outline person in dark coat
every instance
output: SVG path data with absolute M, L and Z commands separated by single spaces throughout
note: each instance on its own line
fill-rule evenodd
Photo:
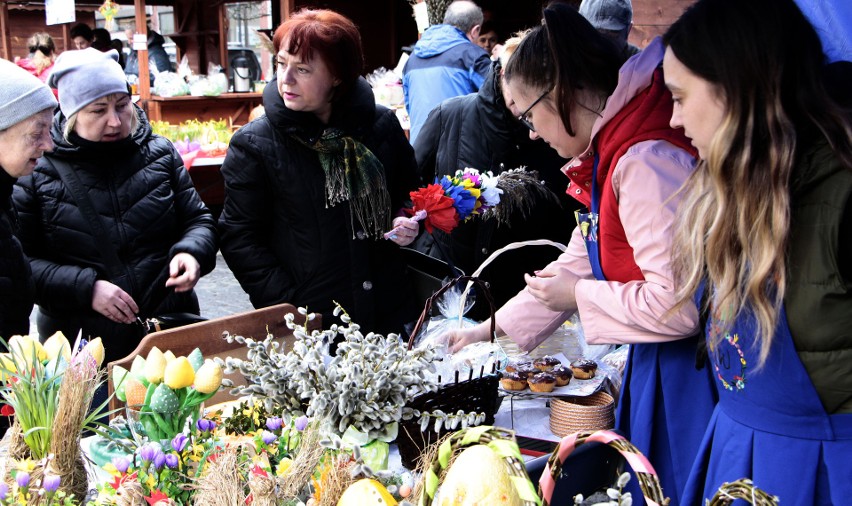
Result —
M 11 201 L 12 189 L 17 178 L 30 174 L 36 165 L 36 160 L 53 147 L 49 132 L 56 101 L 50 89 L 36 77 L 10 62 L 0 59 L 0 243 L 0 337 L 7 340 L 13 335 L 29 334 L 29 318 L 34 302 L 34 287 L 29 264 L 17 237 L 18 219 Z
M 478 93 L 446 100 L 431 112 L 414 147 L 423 184 L 431 183 L 436 176 L 450 175 L 467 167 L 496 174 L 521 167 L 537 172 L 545 187 L 545 192 L 530 194 L 530 202 L 523 213 L 517 212 L 509 224 L 498 224 L 496 220 L 477 219 L 462 223 L 449 235 L 437 229 L 431 234 L 422 234 L 415 244 L 415 249 L 452 264 L 471 275 L 494 251 L 513 242 L 537 239 L 548 239 L 563 244 L 568 244 L 575 222 L 572 211 L 580 206 L 565 194 L 567 181 L 559 169 L 567 162 L 540 139 L 530 139 L 530 130 L 518 120 L 512 99 L 502 85 L 502 67 L 499 61 L 494 63 L 491 71 Z M 523 275 L 544 267 L 559 256 L 560 250 L 547 246 L 525 247 L 500 254 L 479 276 L 489 282 L 495 305 L 501 306 L 525 286 Z M 487 305 L 480 303 L 467 315 L 478 320 L 488 319 Z M 506 42 L 501 60 L 506 61 L 522 39 L 515 37 Z
M 149 74 L 152 85 L 154 80 L 155 72 L 163 72 L 171 70 L 171 63 L 168 54 L 164 49 L 165 38 L 160 34 L 149 27 L 147 35 L 147 47 L 149 63 Z M 136 76 L 138 79 L 139 72 L 138 51 L 132 48 L 132 35 L 128 29 L 128 40 L 131 41 L 131 50 L 124 65 L 124 74 Z
M 302 10 L 276 29 L 273 40 L 277 55 L 277 79 L 266 86 L 263 97 L 266 114 L 236 131 L 221 170 L 225 183 L 224 209 L 219 221 L 223 256 L 256 308 L 287 302 L 321 314 L 327 328 L 337 301 L 365 331 L 402 332 L 404 324 L 416 318 L 416 307 L 405 276 L 405 265 L 399 247 L 411 243 L 420 226 L 397 214 L 417 185 L 415 156 L 392 110 L 376 105 L 370 86 L 360 77 L 363 61 L 359 31 L 348 18 L 329 10 Z M 392 240 L 383 240 L 382 233 L 399 224 L 402 228 Z
M 38 328 L 42 339 L 61 329 L 66 336 L 75 336 L 81 328 L 84 337 L 103 337 L 107 362 L 126 356 L 135 348 L 144 333 L 137 320 L 173 312 L 200 312 L 193 288 L 201 276 L 213 270 L 217 247 L 215 221 L 195 190 L 179 155 L 169 140 L 153 134 L 144 113 L 132 104 L 115 51 L 104 53 L 90 48 L 61 54 L 51 79 L 63 96 L 51 132 L 56 149 L 41 160 L 32 175 L 19 180 L 13 197 L 21 219 L 21 240 L 30 259 L 36 286 L 36 302 L 39 306 Z M 85 193 L 95 216 L 88 216 L 85 204 L 73 188 L 76 180 Z M 119 266 L 112 265 L 110 251 L 118 259 Z

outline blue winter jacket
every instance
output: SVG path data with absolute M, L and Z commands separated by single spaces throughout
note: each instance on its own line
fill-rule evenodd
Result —
M 427 29 L 416 44 L 403 72 L 403 86 L 406 108 L 410 117 L 410 140 L 413 144 L 430 111 L 446 99 L 477 92 L 488 74 L 491 62 L 488 54 L 481 48 L 469 40 L 462 31 L 452 25 L 433 25 Z

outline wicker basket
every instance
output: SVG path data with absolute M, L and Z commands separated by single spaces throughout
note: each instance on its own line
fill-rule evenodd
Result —
M 499 378 L 495 371 L 480 370 L 477 377 L 472 370 L 468 378 L 460 378 L 457 371 L 454 382 L 440 387 L 437 391 L 420 395 L 409 401 L 407 406 L 422 412 L 440 410 L 446 413 L 454 413 L 460 410 L 467 412 L 485 413 L 484 425 L 493 425 L 494 416 L 500 405 L 498 394 Z M 423 432 L 418 420 L 401 421 L 397 442 L 402 464 L 409 469 L 415 469 L 425 448 L 439 440 L 450 431 L 442 427 L 437 433 L 434 429 L 434 423 L 430 423 Z M 410 349 L 431 312 L 432 303 L 455 284 L 462 282 L 470 282 L 479 284 L 494 315 L 494 306 L 486 283 L 479 279 L 466 276 L 461 276 L 452 280 L 427 299 L 425 307 L 415 328 L 411 334 Z M 492 318 L 491 336 L 493 341 L 495 323 Z
M 562 437 L 577 432 L 610 429 L 614 427 L 614 399 L 608 394 L 604 392 L 598 392 L 586 397 L 573 397 L 551 398 L 550 428 L 553 434 Z
M 659 479 L 652 465 L 638 449 L 621 435 L 607 430 L 601 430 L 593 433 L 588 431 L 574 433 L 565 437 L 551 455 L 539 481 L 539 492 L 543 506 L 549 506 L 556 486 L 556 482 L 562 474 L 562 465 L 566 458 L 573 452 L 576 447 L 589 442 L 595 442 L 605 444 L 617 450 L 633 470 L 637 478 L 647 506 L 666 506 L 669 502 L 661 488 Z

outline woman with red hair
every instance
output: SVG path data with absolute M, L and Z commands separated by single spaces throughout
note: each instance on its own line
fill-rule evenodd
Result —
M 415 319 L 416 307 L 405 281 L 405 264 L 399 248 L 412 242 L 419 225 L 397 215 L 410 191 L 417 187 L 416 164 L 413 152 L 393 111 L 375 104 L 371 87 L 361 76 L 363 57 L 359 31 L 351 20 L 330 10 L 301 10 L 276 29 L 273 39 L 277 66 L 276 79 L 267 86 L 262 97 L 266 114 L 240 129 L 233 137 L 222 170 L 227 194 L 220 222 L 223 255 L 256 308 L 287 302 L 322 314 L 327 327 L 337 302 L 366 330 L 380 332 L 402 332 L 404 324 Z M 402 227 L 391 241 L 382 240 L 382 233 L 396 226 Z

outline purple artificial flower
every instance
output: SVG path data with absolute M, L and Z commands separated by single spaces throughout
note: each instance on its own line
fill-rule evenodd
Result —
M 15 477 L 18 487 L 24 489 L 28 488 L 30 481 L 30 475 L 25 472 L 18 472 Z
M 0 501 L 5 501 L 7 497 L 9 489 L 8 485 L 6 483 L 0 482 Z
M 309 421 L 308 417 L 303 415 L 295 420 L 295 428 L 300 432 L 304 430 L 307 426 Z
M 197 428 L 202 432 L 212 432 L 216 427 L 216 423 L 211 420 L 203 419 L 204 418 L 197 420 Z
M 156 470 L 160 470 L 165 465 L 166 459 L 166 455 L 162 451 L 158 450 L 152 461 L 154 466 Z
M 112 457 L 112 463 L 118 472 L 122 474 L 126 473 L 130 466 L 130 462 L 127 458 L 123 457 Z
M 278 436 L 268 431 L 263 431 L 261 435 L 261 439 L 266 445 L 270 445 L 278 439 Z
M 152 462 L 158 451 L 156 447 L 152 445 L 146 444 L 139 448 L 138 451 L 139 456 L 144 463 Z
M 182 433 L 179 433 L 172 439 L 171 444 L 172 449 L 177 452 L 182 452 L 186 446 L 188 442 L 187 436 Z
M 179 460 L 178 456 L 174 453 L 170 453 L 165 455 L 165 464 L 168 468 L 173 469 L 177 468 L 179 464 Z
M 60 476 L 53 474 L 49 474 L 44 476 L 42 483 L 42 488 L 48 493 L 54 493 L 58 490 L 60 483 Z
M 280 417 L 270 417 L 272 418 L 267 418 L 266 423 L 266 427 L 271 431 L 275 431 L 281 429 L 283 421 Z

